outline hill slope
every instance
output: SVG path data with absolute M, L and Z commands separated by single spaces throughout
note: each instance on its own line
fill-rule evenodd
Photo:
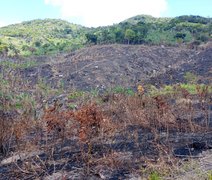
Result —
M 65 21 L 53 19 L 37 20 L 29 21 L 0 28 L 0 54 L 14 56 L 22 55 L 23 56 L 28 56 L 34 54 L 38 55 L 62 52 L 69 50 L 75 50 L 92 44 L 112 44 L 116 43 L 121 44 L 145 44 L 158 45 L 162 44 L 169 45 L 190 44 L 192 42 L 196 45 L 209 41 L 212 33 L 212 19 L 198 16 L 182 16 L 174 18 L 155 18 L 151 16 L 143 15 L 139 15 L 116 24 L 109 26 L 94 28 L 88 28 L 73 24 Z
M 152 47 L 141 45 L 103 45 L 101 46 L 95 46 L 79 50 L 74 53 L 69 53 L 52 57 L 39 57 L 31 59 L 31 61 L 37 63 L 30 66 L 21 68 L 22 79 L 27 82 L 31 82 L 31 85 L 36 85 L 41 80 L 55 88 L 59 88 L 62 84 L 65 89 L 75 89 L 86 90 L 97 89 L 101 91 L 109 88 L 118 86 L 135 88 L 139 84 L 144 84 L 148 83 L 156 85 L 175 83 L 185 81 L 184 76 L 188 71 L 200 76 L 200 80 L 208 83 L 210 81 L 212 62 L 211 60 L 212 48 L 209 48 L 200 52 L 181 48 L 171 47 L 168 48 L 164 47 L 152 46 Z
M 85 28 L 79 25 L 72 24 L 66 21 L 54 19 L 47 19 L 43 20 L 39 20 L 27 21 L 19 24 L 9 25 L 10 26 L 0 28 L 0 43 L 8 45 L 9 55 L 14 55 L 16 50 L 19 52 L 17 53 L 23 55 L 38 54 L 46 54 L 51 52 L 55 52 L 64 51 L 69 49 L 80 48 L 85 43 L 85 39 L 82 33 Z

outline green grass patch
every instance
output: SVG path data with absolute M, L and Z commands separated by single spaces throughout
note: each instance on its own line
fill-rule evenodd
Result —
M 80 97 L 83 97 L 85 94 L 85 92 L 81 91 L 72 91 L 68 96 L 69 99 L 76 99 Z
M 131 95 L 131 96 L 135 94 L 135 93 L 131 88 L 127 88 L 120 86 L 118 86 L 114 88 L 109 91 L 113 93 L 120 94 Z
M 200 88 L 200 91 L 203 91 L 207 86 L 208 90 L 208 93 L 212 93 L 212 87 L 211 85 L 199 84 L 181 83 L 183 84 L 175 85 L 165 85 L 164 87 L 160 88 L 156 88 L 155 86 L 151 85 L 148 87 L 147 93 L 151 95 L 151 96 L 160 95 L 169 95 L 177 93 L 181 90 L 179 89 L 184 89 L 188 91 L 191 94 L 198 94 L 198 90 L 196 89 Z
M 28 61 L 17 63 L 18 62 L 5 61 L 1 61 L 0 64 L 0 66 L 3 66 L 5 68 L 20 69 L 31 68 L 29 67 L 34 67 L 38 64 L 34 61 Z
M 208 89 L 208 93 L 212 93 L 212 86 L 211 85 L 199 84 L 180 84 L 180 87 L 187 90 L 190 94 L 198 94 L 198 90 L 197 90 L 199 87 L 201 92 L 202 91 L 207 87 Z
M 160 175 L 156 172 L 152 172 L 149 177 L 149 180 L 161 180 L 161 179 Z

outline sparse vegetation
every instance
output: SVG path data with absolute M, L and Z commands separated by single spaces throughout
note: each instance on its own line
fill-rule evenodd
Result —
M 150 175 L 149 180 L 160 180 L 161 179 L 159 175 L 157 174 L 159 173 L 154 172 Z
M 153 93 L 153 96 L 149 96 L 149 91 L 142 95 L 129 89 L 118 86 L 108 93 L 95 96 L 91 94 L 80 91 L 74 91 L 67 94 L 68 102 L 56 98 L 50 105 L 47 100 L 58 93 L 48 87 L 48 92 L 46 88 L 40 81 L 38 85 L 41 89 L 30 95 L 21 92 L 23 87 L 15 90 L 11 88 L 11 79 L 6 79 L 2 76 L 1 93 L 1 136 L 0 140 L 1 150 L 5 157 L 11 154 L 11 150 L 28 153 L 20 159 L 9 162 L 6 159 L 1 162 L 10 164 L 11 171 L 4 172 L 8 175 L 19 177 L 27 176 L 33 178 L 40 178 L 64 170 L 68 171 L 69 167 L 75 161 L 80 163 L 84 173 L 90 176 L 98 165 L 109 168 L 122 170 L 131 169 L 139 174 L 141 166 L 143 168 L 141 177 L 151 179 L 161 179 L 161 176 L 174 176 L 174 171 L 177 171 L 177 159 L 171 155 L 171 149 L 162 143 L 168 143 L 171 148 L 172 132 L 179 133 L 201 133 L 205 134 L 209 133 L 211 128 L 208 125 L 208 114 L 203 110 L 202 122 L 196 122 L 193 113 L 196 109 L 196 105 L 191 103 L 189 108 L 184 108 L 187 102 L 178 103 L 177 101 L 181 99 L 181 93 L 184 98 L 188 98 L 191 102 L 194 101 L 198 104 L 205 107 L 209 102 L 207 93 L 209 93 L 208 88 L 196 86 L 196 91 L 197 97 L 192 96 L 193 91 L 186 87 L 179 85 L 180 89 L 173 86 L 165 86 L 164 90 L 160 90 L 159 93 Z M 54 165 L 58 158 L 64 161 L 66 161 L 59 166 Z M 126 153 L 135 153 L 135 157 L 128 158 Z M 169 102 L 171 93 L 176 102 L 175 103 Z M 186 114 L 193 114 L 193 118 L 187 117 L 181 118 Z M 43 103 L 40 110 L 35 110 L 35 106 L 39 106 Z M 70 150 L 64 150 L 74 141 Z M 30 155 L 41 151 L 45 154 Z M 136 170 L 135 162 L 137 162 L 139 168 Z M 45 97 L 45 103 L 39 97 Z M 67 155 L 73 151 L 74 156 Z M 140 151 L 145 154 L 137 156 Z M 70 103 L 74 103 L 72 107 L 70 109 Z M 18 82 L 17 76 L 14 83 Z M 144 149 L 147 145 L 150 149 Z M 164 166 L 158 165 L 163 162 Z M 99 103 L 99 98 L 103 100 Z M 25 141 L 30 138 L 30 142 Z M 104 176 L 100 172 L 99 176 Z M 164 133 L 165 139 L 162 138 Z
M 212 173 L 210 172 L 209 171 L 208 178 L 210 180 L 212 180 Z
M 197 16 L 185 16 L 174 18 L 155 18 L 148 16 L 136 16 L 113 26 L 93 28 L 86 28 L 59 20 L 35 20 L 16 25 L 0 28 L 0 51 L 1 55 L 0 64 L 0 179 L 86 179 L 134 179 L 139 178 L 148 180 L 179 179 L 185 175 L 195 174 L 198 179 L 211 179 L 211 172 L 208 168 L 211 164 L 211 135 L 212 126 L 211 119 L 212 89 L 210 75 L 211 51 L 207 49 L 200 52 L 174 47 L 168 47 L 164 45 L 184 45 L 198 40 L 198 45 L 209 42 L 211 32 L 207 29 L 211 23 L 211 19 Z M 123 45 L 104 45 L 98 46 L 98 44 L 114 44 L 112 43 L 163 45 L 155 47 Z M 47 56 L 56 53 L 65 52 L 70 51 L 61 55 Z M 74 51 L 87 45 L 92 47 Z M 36 57 L 35 55 L 47 54 L 45 56 Z M 32 56 L 24 58 L 20 56 Z
M 202 91 L 206 88 L 207 88 L 209 93 L 211 93 L 212 91 L 212 86 L 210 85 L 201 84 L 197 84 L 191 83 L 193 84 L 188 83 L 184 84 L 186 83 L 179 83 L 181 84 L 171 85 L 166 85 L 163 87 L 159 88 L 159 89 L 152 85 L 151 85 L 149 90 L 149 94 L 154 96 L 155 95 L 171 95 L 177 92 L 179 92 L 180 89 L 183 90 L 189 91 L 187 92 L 193 95 L 198 94 L 200 90 L 201 91 Z

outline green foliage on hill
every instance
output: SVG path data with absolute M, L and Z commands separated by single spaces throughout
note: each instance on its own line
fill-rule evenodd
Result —
M 29 55 L 33 54 L 38 55 L 43 54 L 47 54 L 74 49 L 80 48 L 86 41 L 83 31 L 87 28 L 78 25 L 72 24 L 62 20 L 50 19 L 46 19 L 44 20 L 37 20 L 29 21 L 0 28 L 0 52 L 4 50 L 2 50 L 1 42 L 8 47 L 8 55 L 18 55 L 16 54 L 25 55 Z
M 167 45 L 174 45 L 183 43 L 188 44 L 197 41 L 200 43 L 209 41 L 212 35 L 212 18 L 206 18 L 198 16 L 182 16 L 174 18 L 155 18 L 151 16 L 142 15 L 136 16 L 126 20 L 118 24 L 112 26 L 106 27 L 100 27 L 92 30 L 92 33 L 97 36 L 97 40 L 100 44 L 115 43 L 121 43 L 140 44 L 144 43 L 147 44 L 158 45 L 162 44 Z M 126 34 L 128 37 L 127 39 Z
M 163 44 L 165 45 L 188 44 L 192 43 L 199 44 L 204 43 L 210 40 L 212 36 L 212 18 L 206 18 L 198 16 L 182 16 L 174 18 L 155 18 L 151 16 L 144 15 L 140 15 L 128 19 L 120 23 L 109 26 L 94 28 L 88 28 L 61 20 L 51 19 L 27 21 L 19 24 L 9 25 L 9 26 L 0 28 L 0 54 L 12 56 L 16 56 L 20 55 L 24 56 L 35 55 L 48 54 L 78 49 L 87 45 L 94 44 L 111 44 L 115 43 L 126 44 L 144 44 L 159 45 Z

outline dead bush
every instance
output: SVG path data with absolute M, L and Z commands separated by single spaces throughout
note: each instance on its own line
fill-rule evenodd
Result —
M 0 153 L 7 154 L 10 148 L 12 141 L 13 131 L 14 123 L 10 113 L 6 112 L 5 112 L 2 110 L 0 110 Z
M 82 142 L 90 142 L 94 137 L 98 137 L 101 133 L 105 132 L 112 128 L 111 124 L 108 119 L 108 118 L 104 116 L 102 110 L 95 103 L 91 103 L 83 105 L 76 110 L 62 110 L 58 107 L 56 102 L 53 106 L 44 110 L 44 114 L 43 119 L 45 122 L 47 129 L 48 134 L 53 132 L 65 135 L 77 135 Z M 77 134 L 75 133 L 73 132 L 77 132 Z
M 103 115 L 99 108 L 98 108 L 96 104 L 92 103 L 92 104 L 85 105 L 75 112 L 74 113 L 74 118 L 80 125 L 79 134 L 80 140 L 85 141 L 87 141 L 94 137 L 98 136 L 100 131 L 100 126 L 101 122 L 103 119 Z
M 63 114 L 63 112 L 59 112 L 58 106 L 56 102 L 53 106 L 48 108 L 44 110 L 44 115 L 42 119 L 44 120 L 46 124 L 48 134 L 49 133 L 51 132 L 56 133 L 63 133 L 64 131 L 65 126 L 65 122 Z

